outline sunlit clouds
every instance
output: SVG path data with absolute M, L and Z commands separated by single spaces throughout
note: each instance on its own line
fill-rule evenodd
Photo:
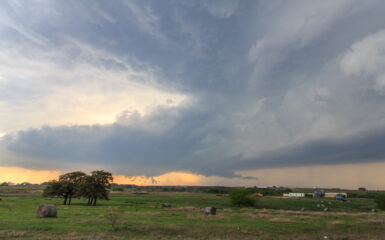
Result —
M 32 56 L 26 56 L 17 48 L 0 49 L 0 61 L 4 63 L 0 68 L 1 74 L 6 77 L 0 82 L 3 87 L 3 101 L 0 107 L 3 116 L 0 120 L 0 130 L 10 132 L 45 125 L 57 126 L 61 125 L 106 124 L 115 122 L 117 116 L 126 110 L 139 112 L 144 115 L 150 112 L 158 106 L 175 106 L 187 99 L 185 95 L 170 91 L 156 86 L 156 77 L 157 71 L 153 69 L 147 69 L 140 71 L 135 71 L 124 59 L 120 59 L 100 50 L 96 50 L 89 46 L 72 41 L 68 41 L 66 45 L 58 49 L 45 51 L 37 50 L 30 50 Z M 77 56 L 69 62 L 69 58 L 74 50 Z M 105 66 L 101 64 L 106 61 L 111 65 Z M 29 117 L 24 117 L 27 112 Z

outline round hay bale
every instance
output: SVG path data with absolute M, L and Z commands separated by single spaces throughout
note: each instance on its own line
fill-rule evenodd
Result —
M 324 211 L 326 212 L 329 211 L 329 208 L 324 208 L 323 212 Z
M 162 207 L 165 208 L 167 208 L 171 206 L 167 203 L 162 203 Z
M 44 205 L 40 205 L 37 211 L 36 216 L 39 217 L 43 218 L 48 217 L 57 217 L 57 210 L 56 205 L 50 204 L 42 204 Z
M 371 209 L 371 212 L 376 213 L 378 211 L 375 209 Z
M 210 215 L 208 214 L 212 215 L 216 215 L 216 208 L 214 207 L 207 207 L 204 209 L 204 212 L 206 215 Z
M 299 210 L 304 211 L 305 211 L 305 208 L 304 207 Z

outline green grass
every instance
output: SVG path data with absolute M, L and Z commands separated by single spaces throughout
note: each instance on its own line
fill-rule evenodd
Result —
M 25 239 L 115 239 L 247 239 L 322 239 L 326 235 L 330 239 L 382 239 L 385 231 L 385 215 L 382 211 L 374 214 L 369 211 L 376 206 L 372 199 L 350 199 L 345 203 L 335 200 L 321 199 L 285 199 L 266 197 L 259 199 L 260 208 L 237 208 L 231 205 L 228 196 L 215 196 L 215 194 L 191 193 L 154 193 L 139 195 L 125 192 L 111 194 L 111 201 L 99 201 L 97 206 L 86 206 L 85 200 L 79 199 L 73 199 L 73 205 L 62 205 L 62 199 L 41 197 L 34 192 L 22 195 L 3 194 L 0 203 L 0 238 Z M 44 203 L 52 203 L 57 205 L 58 211 L 58 218 L 35 218 L 37 207 Z M 205 216 L 202 211 L 206 206 L 216 206 L 218 215 L 212 216 Z M 118 217 L 114 232 L 109 218 L 110 214 Z M 316 204 L 323 204 L 331 210 L 323 213 L 323 208 L 317 208 Z M 163 202 L 169 203 L 172 207 L 168 208 L 160 207 Z M 307 210 L 299 211 L 303 206 Z

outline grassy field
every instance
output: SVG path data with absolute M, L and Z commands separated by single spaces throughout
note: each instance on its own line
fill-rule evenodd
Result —
M 21 189 L 17 191 L 10 188 L 1 188 L 0 193 L 0 238 L 23 239 L 327 239 L 385 239 L 385 212 L 372 213 L 371 210 L 375 205 L 372 199 L 351 199 L 344 203 L 340 201 L 323 199 L 283 199 L 272 197 L 264 197 L 259 200 L 259 208 L 237 208 L 231 205 L 228 197 L 201 193 L 164 193 L 154 192 L 147 194 L 136 194 L 128 192 L 111 194 L 111 201 L 100 201 L 98 207 L 86 206 L 85 200 L 79 199 L 73 199 L 73 205 L 64 206 L 61 199 L 40 197 L 40 190 L 31 189 L 26 192 Z M 58 217 L 41 219 L 35 217 L 38 206 L 44 203 L 52 203 L 58 206 Z M 202 211 L 205 206 L 217 206 L 217 216 L 205 216 Z M 172 207 L 166 208 L 160 207 L 163 202 L 169 203 Z M 322 211 L 325 207 L 329 208 L 328 212 Z M 317 203 L 325 206 L 317 208 Z M 299 210 L 305 207 L 305 211 Z

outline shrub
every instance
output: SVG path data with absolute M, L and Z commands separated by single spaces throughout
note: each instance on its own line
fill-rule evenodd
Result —
M 124 190 L 124 188 L 122 187 L 113 187 L 112 190 L 113 191 L 123 192 Z
M 254 198 L 250 196 L 250 191 L 246 189 L 234 189 L 229 192 L 229 196 L 231 200 L 232 204 L 233 204 L 239 207 L 244 206 L 256 206 L 257 202 L 258 201 Z
M 227 190 L 221 188 L 221 189 L 213 187 L 205 189 L 204 188 L 203 192 L 210 193 L 219 194 L 223 194 L 227 193 Z
M 377 195 L 375 199 L 375 201 L 377 205 L 378 208 L 384 210 L 385 210 L 385 193 L 381 193 Z
M 108 221 L 111 225 L 111 227 L 113 231 L 117 231 L 117 226 L 119 215 L 119 213 L 114 211 L 111 211 L 107 212 L 107 217 Z
M 361 192 L 356 191 L 352 192 L 349 192 L 349 197 L 354 198 L 368 198 L 375 199 L 378 194 L 379 193 L 369 191 Z

